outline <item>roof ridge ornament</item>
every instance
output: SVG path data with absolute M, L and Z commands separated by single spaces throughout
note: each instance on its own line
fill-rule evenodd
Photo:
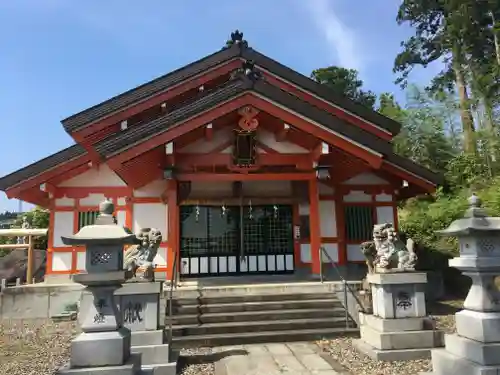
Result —
M 255 67 L 255 63 L 251 60 L 245 60 L 240 68 L 235 69 L 231 74 L 231 79 L 237 79 L 239 78 L 248 79 L 252 84 L 259 80 L 263 79 L 264 77 L 261 71 Z
M 241 48 L 248 48 L 248 43 L 247 41 L 243 39 L 243 32 L 242 32 L 237 29 L 235 31 L 231 33 L 231 39 L 227 40 L 225 48 L 230 48 L 234 45 L 238 45 Z

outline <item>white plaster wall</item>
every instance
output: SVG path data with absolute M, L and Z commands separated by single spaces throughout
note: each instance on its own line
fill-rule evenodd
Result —
M 76 255 L 77 256 L 76 263 L 76 268 L 78 271 L 82 271 L 86 270 L 86 252 L 84 251 L 82 252 L 77 252 Z
M 347 195 L 344 195 L 343 200 L 345 202 L 371 202 L 372 198 L 371 194 L 366 194 L 366 193 L 362 191 L 352 190 L 354 191 L 350 191 Z
M 160 197 L 167 187 L 167 181 L 165 180 L 156 180 L 138 189 L 134 190 L 133 194 L 137 197 Z
M 295 144 L 286 141 L 280 142 L 276 141 L 275 135 L 273 133 L 260 129 L 256 133 L 256 139 L 263 144 L 281 153 L 309 153 L 310 151 L 303 148 Z
M 348 261 L 364 261 L 365 259 L 360 249 L 360 244 L 348 244 L 347 247 L 347 257 Z
M 121 226 L 125 226 L 126 224 L 126 211 L 120 210 L 121 211 L 117 211 L 116 214 L 117 224 Z
M 72 258 L 72 252 L 53 252 L 52 259 L 52 270 L 55 271 L 67 271 L 71 270 Z
M 210 152 L 220 146 L 226 142 L 231 139 L 231 129 L 225 128 L 214 132 L 211 140 L 207 140 L 203 138 L 196 141 L 176 151 L 182 153 L 206 153 Z
M 312 263 L 312 259 L 311 248 L 310 244 L 300 244 L 300 252 L 301 262 L 308 264 Z M 338 254 L 338 244 L 334 243 L 329 243 L 320 245 L 326 250 L 326 252 L 331 258 L 334 262 L 338 262 L 339 257 Z M 328 257 L 323 255 L 322 259 L 323 263 L 330 263 Z
M 65 212 L 55 212 L 54 215 L 53 246 L 56 247 L 63 247 L 67 246 L 61 241 L 61 236 L 66 236 L 74 234 L 73 232 L 74 224 L 74 216 L 73 212 L 69 212 L 63 211 Z
M 155 228 L 161 231 L 163 237 L 163 241 L 167 240 L 168 233 L 167 218 L 167 206 L 162 203 L 135 203 L 133 206 L 133 228 L 134 233 L 143 228 Z
M 79 200 L 79 205 L 82 206 L 97 206 L 106 199 L 106 196 L 103 194 L 92 193 L 94 194 L 90 194 L 86 197 Z
M 325 250 L 328 255 L 334 262 L 338 262 L 339 255 L 338 252 L 338 244 L 335 244 L 329 243 L 327 244 L 322 244 L 322 246 Z M 322 257 L 322 262 L 325 263 L 329 264 L 330 260 L 327 256 L 323 254 Z
M 153 263 L 159 268 L 165 268 L 167 265 L 167 248 L 165 247 L 160 247 L 156 256 L 154 259 Z
M 351 185 L 372 185 L 389 184 L 388 181 L 387 181 L 372 173 L 362 173 L 344 182 L 344 184 Z
M 323 200 L 319 202 L 320 226 L 320 232 L 322 237 L 337 237 L 336 219 L 335 206 L 335 201 L 323 201 Z
M 63 197 L 61 198 L 59 198 L 55 199 L 55 206 L 58 207 L 73 207 L 75 204 L 75 199 L 71 198 Z
M 311 248 L 310 244 L 301 244 L 300 247 L 300 254 L 301 262 L 304 263 L 311 263 L 312 261 L 311 252 Z
M 390 223 L 394 224 L 394 211 L 393 207 L 389 206 L 378 206 L 380 207 L 376 207 L 377 223 L 379 224 L 386 223 Z
M 245 181 L 241 183 L 244 196 L 251 196 L 256 197 L 260 196 L 265 197 L 265 196 L 274 197 L 284 197 L 291 196 L 292 192 L 292 185 L 290 181 Z
M 105 164 L 102 164 L 87 171 L 79 175 L 65 181 L 58 185 L 60 186 L 67 187 L 113 187 L 126 186 L 125 182 L 113 171 Z
M 375 196 L 375 200 L 378 202 L 390 202 L 394 199 L 393 198 L 392 194 L 380 193 L 382 194 L 378 194 Z

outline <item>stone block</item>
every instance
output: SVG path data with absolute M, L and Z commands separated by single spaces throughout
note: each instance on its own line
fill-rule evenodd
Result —
M 455 335 L 447 335 L 445 337 L 446 350 L 455 356 L 462 357 L 476 363 L 487 366 L 500 365 L 500 343 L 491 343 L 489 344 L 476 341 L 454 334 Z
M 367 281 L 371 284 L 381 285 L 388 284 L 392 285 L 395 284 L 425 284 L 427 281 L 427 274 L 420 272 L 394 272 L 392 273 L 373 273 L 367 275 Z
M 141 362 L 143 366 L 156 365 L 170 362 L 170 349 L 168 344 L 163 344 L 159 345 L 136 346 L 131 348 L 131 352 L 135 354 L 141 354 Z
M 462 310 L 455 315 L 457 333 L 461 336 L 477 341 L 488 343 L 500 342 L 500 313 L 496 312 L 482 312 L 466 310 Z
M 431 348 L 411 349 L 383 350 L 380 350 L 372 346 L 361 339 L 357 339 L 353 341 L 353 346 L 360 352 L 375 360 L 382 361 L 404 361 L 421 359 L 430 358 L 431 354 Z
M 369 314 L 359 313 L 359 321 L 360 325 L 366 325 L 373 328 L 378 331 L 383 332 L 390 332 L 413 331 L 418 331 L 423 329 L 424 325 L 424 318 L 408 318 L 390 319 L 386 319 L 373 315 Z
M 497 375 L 500 371 L 500 366 L 485 366 L 454 355 L 445 349 L 436 349 L 432 351 L 432 356 L 433 372 L 436 374 L 469 375 Z
M 164 338 L 165 334 L 163 330 L 157 330 L 155 331 L 139 331 L 131 332 L 131 345 L 134 346 L 159 345 L 164 343 Z
M 71 355 L 70 362 L 71 368 L 80 367 L 118 366 L 120 366 L 126 362 L 130 355 L 130 330 L 123 328 L 116 331 L 87 333 L 83 333 L 76 337 L 71 343 Z
M 376 349 L 384 350 L 399 349 L 409 349 L 430 348 L 443 346 L 443 333 L 440 331 L 415 331 L 393 332 L 380 332 L 368 326 L 360 326 L 360 332 L 361 338 Z
M 425 273 L 405 272 L 399 273 L 369 274 L 367 278 L 371 285 L 373 305 L 373 314 L 385 318 L 392 319 L 399 318 L 426 317 L 425 294 L 425 284 L 427 277 Z
M 56 371 L 55 375 L 136 375 L 141 373 L 141 367 L 140 356 L 136 355 L 132 355 L 126 362 L 125 364 L 118 366 L 108 366 L 85 368 L 70 368 L 69 364 L 61 368 Z
M 167 363 L 159 365 L 151 366 L 143 366 L 141 370 L 141 375 L 176 375 L 177 371 L 177 362 L 170 362 L 172 363 Z

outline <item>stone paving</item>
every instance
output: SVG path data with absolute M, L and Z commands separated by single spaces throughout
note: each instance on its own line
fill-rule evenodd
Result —
M 332 375 L 348 375 L 333 363 L 324 359 L 321 354 L 319 347 L 313 343 L 301 342 L 295 343 L 227 346 L 214 349 L 220 359 L 215 363 L 215 375 L 222 375 Z M 335 371 L 333 367 L 338 368 Z

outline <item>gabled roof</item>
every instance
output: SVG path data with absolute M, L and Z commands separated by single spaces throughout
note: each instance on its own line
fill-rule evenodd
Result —
M 62 164 L 87 154 L 87 152 L 80 144 L 76 144 L 69 147 L 49 156 L 1 178 L 0 179 L 0 190 L 6 190 L 25 180 L 32 178 L 44 172 L 57 167 Z
M 246 42 L 242 40 L 242 34 L 236 34 L 236 39 L 233 38 L 233 45 L 165 75 L 135 88 L 67 118 L 62 121 L 65 130 L 69 133 L 79 130 L 92 123 L 138 102 L 143 101 L 207 70 L 239 57 L 248 60 L 252 60 L 259 66 L 273 74 L 299 87 L 316 95 L 324 100 L 342 108 L 349 112 L 370 122 L 394 135 L 398 134 L 400 130 L 400 124 L 393 120 L 388 118 L 373 110 L 337 94 L 332 90 L 260 53 L 248 46 Z
M 414 163 L 410 160 L 394 154 L 392 144 L 363 129 L 349 125 L 342 120 L 262 80 L 252 80 L 244 76 L 240 76 L 211 91 L 200 93 L 198 97 L 192 99 L 173 111 L 161 117 L 110 136 L 94 145 L 96 151 L 105 159 L 115 156 L 147 140 L 165 132 L 190 118 L 198 115 L 211 109 L 224 102 L 230 101 L 248 92 L 253 92 L 316 122 L 321 124 L 329 129 L 350 139 L 384 156 L 385 160 L 399 167 L 425 179 L 432 183 L 437 185 L 443 182 L 440 175 Z
M 222 103 L 233 99 L 247 92 L 255 92 L 289 109 L 315 121 L 340 134 L 377 152 L 384 154 L 392 151 L 391 144 L 361 128 L 351 126 L 344 121 L 284 91 L 261 80 L 253 81 L 244 76 L 235 79 L 211 91 L 205 92 L 198 97 L 187 102 L 182 106 L 161 117 L 154 120 L 112 135 L 94 145 L 95 150 L 105 158 L 118 154 L 150 138 L 167 131 L 176 124 L 210 109 Z
M 95 121 L 105 117 L 117 111 L 127 107 L 135 103 L 151 97 L 198 74 L 215 67 L 241 55 L 241 49 L 235 45 L 233 47 L 219 51 L 169 73 L 114 97 L 94 106 L 84 110 L 61 121 L 65 130 L 69 133 L 76 131 Z

